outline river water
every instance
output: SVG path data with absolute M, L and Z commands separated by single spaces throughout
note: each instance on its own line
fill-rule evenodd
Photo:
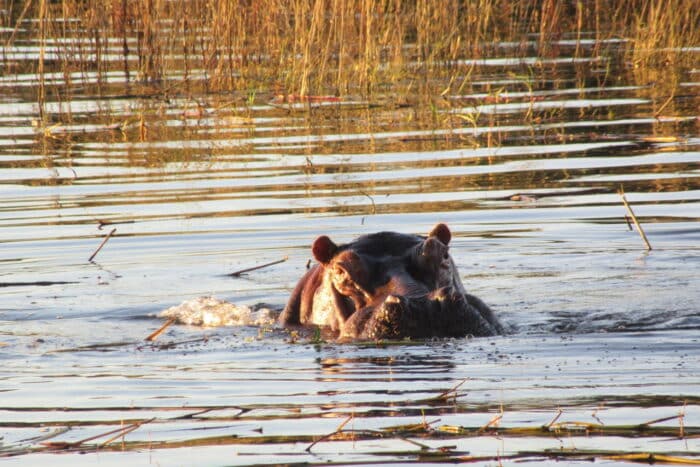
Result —
M 385 97 L 377 103 L 350 96 L 291 105 L 262 92 L 245 103 L 230 96 L 179 94 L 165 100 L 132 93 L 119 73 L 106 73 L 101 95 L 88 86 L 68 101 L 50 97 L 45 107 L 51 123 L 37 127 L 36 75 L 0 76 L 0 454 L 3 465 L 180 465 L 365 464 L 471 462 L 479 464 L 631 462 L 630 454 L 660 454 L 700 461 L 700 98 L 700 69 L 675 69 L 673 83 L 643 80 L 620 55 L 573 59 L 499 58 L 480 60 L 468 92 L 443 95 L 430 120 L 415 118 L 415 107 Z M 447 222 L 453 233 L 452 252 L 467 289 L 491 305 L 512 332 L 503 337 L 394 343 L 336 343 L 311 336 L 295 337 L 273 325 L 246 322 L 223 327 L 172 325 L 152 343 L 144 339 L 162 324 L 161 310 L 205 295 L 241 305 L 280 307 L 306 268 L 312 239 L 324 233 L 340 243 L 379 230 L 426 234 L 436 222 Z M 650 252 L 627 219 L 618 189 L 623 188 L 653 248 Z M 48 96 L 59 96 L 66 78 L 58 74 L 47 81 Z M 230 272 L 283 259 L 288 260 L 235 278 Z M 17 46 L 13 60 L 35 60 L 34 49 Z M 116 229 L 91 262 L 89 258 L 111 230 Z M 532 73 L 546 67 L 548 79 Z M 82 74 L 87 84 L 99 78 Z

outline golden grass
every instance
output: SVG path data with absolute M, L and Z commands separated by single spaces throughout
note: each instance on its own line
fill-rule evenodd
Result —
M 595 48 L 585 53 L 600 54 L 605 38 L 622 37 L 630 58 L 638 65 L 676 62 L 683 57 L 681 48 L 700 43 L 700 13 L 693 0 L 676 0 L 672 9 L 661 0 L 573 2 L 512 0 L 430 1 L 364 0 L 356 3 L 343 0 L 232 0 L 217 2 L 206 0 L 116 0 L 106 2 L 28 0 L 11 3 L 2 23 L 14 32 L 3 36 L 4 49 L 9 49 L 24 29 L 41 44 L 36 73 L 59 71 L 71 82 L 76 73 L 96 73 L 101 88 L 105 71 L 120 71 L 129 79 L 161 85 L 167 79 L 183 81 L 189 90 L 240 91 L 273 90 L 292 95 L 351 94 L 366 96 L 390 89 L 402 95 L 424 96 L 463 86 L 473 66 L 459 59 L 514 54 L 556 58 L 561 52 L 560 38 L 581 39 L 584 34 L 597 40 Z M 503 41 L 519 44 L 515 49 L 498 47 Z M 39 101 L 45 99 L 43 83 L 39 87 Z M 577 41 L 574 56 L 585 52 Z M 56 52 L 49 60 L 45 53 L 49 49 Z

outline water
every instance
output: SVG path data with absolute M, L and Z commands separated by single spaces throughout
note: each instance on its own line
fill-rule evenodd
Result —
M 470 93 L 445 96 L 432 121 L 413 118 L 414 109 L 388 103 L 370 107 L 361 99 L 292 106 L 261 93 L 250 106 L 218 95 L 162 100 L 128 96 L 120 73 L 107 74 L 106 98 L 85 90 L 68 102 L 50 101 L 45 108 L 54 120 L 46 129 L 32 126 L 39 113 L 33 96 L 34 74 L 0 78 L 0 416 L 0 454 L 4 465 L 134 465 L 360 464 L 464 461 L 511 464 L 526 460 L 542 463 L 629 463 L 615 454 L 651 453 L 700 459 L 700 309 L 700 159 L 698 69 L 680 69 L 672 103 L 656 115 L 665 100 L 662 85 L 636 79 L 619 56 L 588 59 L 548 61 L 550 79 L 524 81 L 537 59 L 496 58 L 479 63 Z M 156 315 L 167 308 L 204 295 L 249 307 L 262 302 L 278 310 L 305 269 L 313 239 L 323 233 L 340 242 L 380 229 L 425 234 L 439 220 L 453 229 L 452 251 L 467 288 L 490 304 L 513 332 L 504 337 L 385 344 L 339 344 L 309 335 L 296 337 L 270 324 L 223 327 L 172 326 L 153 342 L 143 340 L 164 322 Z M 654 248 L 647 252 L 637 233 L 628 228 L 618 189 L 622 185 Z M 287 261 L 233 279 L 231 272 L 286 257 Z M 36 51 L 17 47 L 13 60 L 34 60 Z M 110 230 L 117 229 L 92 262 L 87 260 Z M 48 83 L 49 90 L 62 90 L 64 76 L 56 74 Z M 129 434 L 104 434 L 131 425 Z M 342 436 L 321 439 L 342 427 Z

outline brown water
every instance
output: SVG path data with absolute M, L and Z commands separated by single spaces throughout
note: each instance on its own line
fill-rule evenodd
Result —
M 36 128 L 35 74 L 0 76 L 0 454 L 4 465 L 108 465 L 371 464 L 461 461 L 510 464 L 525 460 L 547 463 L 630 462 L 613 454 L 654 452 L 700 460 L 700 163 L 699 68 L 668 69 L 669 79 L 641 77 L 618 55 L 582 59 L 491 58 L 479 61 L 468 94 L 446 94 L 430 118 L 416 118 L 416 108 L 380 95 L 370 103 L 358 98 L 296 106 L 278 104 L 268 92 L 251 95 L 248 104 L 233 96 L 176 94 L 167 100 L 153 99 L 119 73 L 108 73 L 97 94 L 97 76 L 81 75 L 87 82 L 69 101 L 50 100 L 45 109 L 53 120 L 46 128 Z M 335 344 L 304 337 L 292 343 L 286 331 L 266 326 L 209 328 L 173 326 L 152 344 L 143 340 L 163 322 L 155 314 L 182 301 L 209 294 L 239 304 L 282 304 L 305 268 L 312 239 L 324 233 L 341 242 L 379 229 L 424 234 L 438 221 L 449 223 L 454 235 L 452 251 L 468 289 L 492 305 L 513 333 L 505 337 L 371 345 Z M 654 249 L 648 252 L 637 233 L 629 229 L 618 190 L 622 185 Z M 18 62 L 36 60 L 36 46 L 21 42 L 5 55 Z M 104 435 L 72 447 L 59 443 L 83 440 L 138 422 L 144 424 L 120 438 Z M 227 273 L 287 257 L 287 261 L 234 279 Z M 64 76 L 55 74 L 48 82 L 48 96 L 62 95 Z M 91 263 L 87 260 L 111 229 L 117 230 Z M 343 427 L 342 439 L 318 439 Z

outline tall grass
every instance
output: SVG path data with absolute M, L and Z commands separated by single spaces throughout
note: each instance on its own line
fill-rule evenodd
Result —
M 77 73 L 97 73 L 99 85 L 105 72 L 122 72 L 128 80 L 159 85 L 170 79 L 209 91 L 223 91 L 261 89 L 296 95 L 330 94 L 371 96 L 377 91 L 391 89 L 401 93 L 431 94 L 463 83 L 469 67 L 458 59 L 514 54 L 513 49 L 499 46 L 505 42 L 518 43 L 517 54 L 551 57 L 560 55 L 560 38 L 581 39 L 583 35 L 597 39 L 594 49 L 577 47 L 575 54 L 598 54 L 605 46 L 605 38 L 624 38 L 631 60 L 645 65 L 679 60 L 681 48 L 700 43 L 700 12 L 694 0 L 631 0 L 623 3 L 610 0 L 573 1 L 541 0 L 451 0 L 437 1 L 365 0 L 352 2 L 345 0 L 117 0 L 90 3 L 80 0 L 9 1 L 1 22 L 14 33 L 3 33 L 1 45 L 7 51 L 18 38 L 34 37 L 42 47 L 35 72 L 61 71 L 69 80 Z M 43 56 L 49 46 L 56 54 Z M 6 59 L 2 66 L 8 70 L 12 64 Z M 46 97 L 39 88 L 40 100 Z

